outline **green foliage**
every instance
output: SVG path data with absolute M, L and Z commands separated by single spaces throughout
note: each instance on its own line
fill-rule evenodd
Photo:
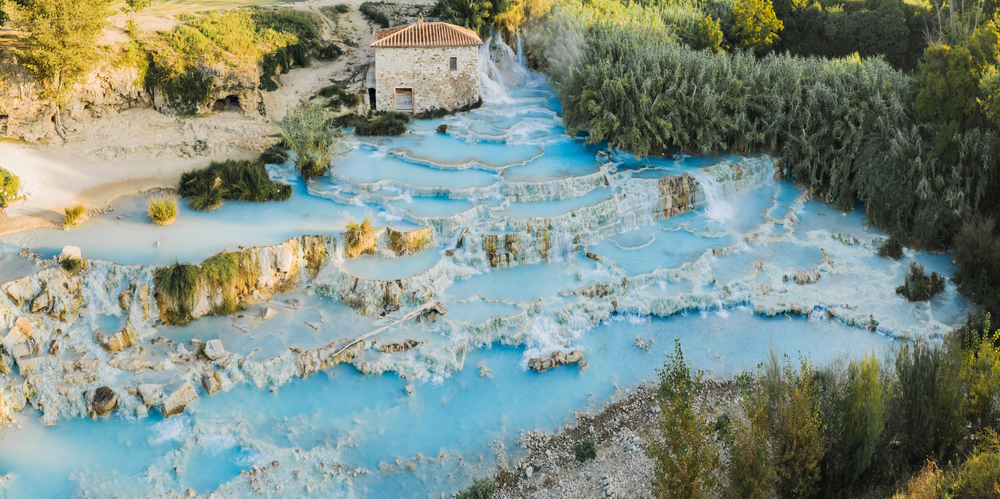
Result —
M 61 268 L 70 274 L 76 274 L 85 268 L 85 262 L 78 258 L 72 257 L 68 257 L 61 260 L 60 263 Z
M 845 377 L 831 376 L 823 396 L 828 407 L 827 424 L 827 435 L 830 440 L 830 449 L 824 460 L 823 468 L 826 475 L 826 486 L 839 490 L 850 489 L 872 464 L 875 455 L 881 444 L 891 391 L 890 384 L 880 371 L 880 364 L 875 356 L 869 355 L 858 361 L 850 361 Z
M 435 108 L 423 111 L 412 116 L 417 119 L 436 119 L 459 112 L 467 112 L 482 106 L 483 102 L 481 96 L 476 102 L 462 106 L 454 110 L 450 110 L 442 108 Z
M 10 202 L 17 199 L 20 188 L 20 178 L 8 170 L 0 169 L 0 209 L 4 209 L 8 207 Z
M 219 207 L 224 199 L 256 202 L 283 201 L 291 198 L 292 190 L 290 185 L 277 183 L 270 180 L 263 162 L 259 160 L 229 160 L 221 162 L 212 162 L 207 168 L 192 170 L 181 175 L 179 190 L 181 196 L 191 198 L 188 205 L 197 210 L 210 210 Z
M 64 209 L 64 213 L 63 224 L 64 228 L 71 228 L 76 226 L 83 222 L 86 214 L 86 210 L 82 204 L 73 207 Z
M 178 212 L 177 197 L 173 195 L 158 195 L 150 198 L 148 202 L 147 213 L 154 224 L 163 226 L 172 224 L 176 219 Z
M 372 23 L 377 25 L 384 29 L 389 27 L 389 20 L 379 7 L 387 5 L 387 2 L 376 2 L 366 1 L 359 6 L 359 10 L 363 17 Z
M 704 418 L 694 404 L 702 389 L 701 372 L 692 377 L 690 366 L 684 359 L 679 339 L 675 343 L 675 353 L 668 355 L 662 370 L 657 370 L 660 381 L 658 396 L 661 415 L 654 423 L 654 432 L 647 437 L 646 453 L 654 462 L 653 493 L 659 498 L 709 498 L 715 496 L 719 483 L 718 470 L 720 463 L 717 447 L 709 441 L 710 431 Z
M 898 238 L 890 236 L 878 249 L 878 255 L 881 257 L 887 257 L 895 260 L 901 258 L 903 255 L 903 245 Z
M 350 11 L 350 6 L 346 4 L 338 4 L 334 6 L 334 8 L 336 12 L 342 14 L 346 13 Z
M 287 151 L 288 149 L 284 144 L 279 142 L 279 143 L 271 146 L 263 152 L 259 159 L 262 162 L 266 164 L 282 164 L 290 160 L 290 156 Z
M 779 40 L 778 34 L 783 28 L 782 22 L 776 18 L 771 0 L 735 0 L 733 5 L 734 33 L 739 41 L 741 47 L 754 50 L 757 54 L 762 54 L 769 50 L 774 43 Z
M 354 134 L 364 136 L 377 136 L 400 135 L 406 133 L 406 126 L 410 121 L 411 115 L 407 113 L 393 111 L 389 112 L 380 111 L 375 113 L 372 119 L 359 115 L 344 115 L 336 118 L 335 122 L 341 126 L 346 127 L 354 127 Z
M 166 312 L 161 317 L 166 324 L 183 324 L 191 319 L 191 311 L 194 305 L 198 288 L 199 268 L 191 264 L 181 264 L 177 262 L 166 267 L 155 268 L 153 275 L 154 290 L 160 304 L 162 299 L 168 305 L 160 308 Z
M 765 397 L 760 396 L 760 386 L 752 386 L 749 376 L 741 376 L 740 383 L 743 399 L 745 418 L 734 425 L 730 441 L 728 470 L 729 480 L 724 495 L 727 499 L 765 499 L 775 497 L 774 491 L 778 476 L 772 463 L 774 458 L 773 450 L 768 441 L 769 433 L 768 411 Z
M 966 499 L 997 497 L 1000 492 L 1000 438 L 995 430 L 987 429 L 981 435 L 973 453 L 962 464 L 941 469 L 932 461 L 927 463 L 921 472 L 909 481 L 904 490 L 894 495 L 893 499 Z
M 592 460 L 596 458 L 596 447 L 594 441 L 590 439 L 586 439 L 576 443 L 574 446 L 574 450 L 575 458 L 578 462 L 583 463 L 589 460 Z
M 330 98 L 326 107 L 331 108 L 336 112 L 340 110 L 341 106 L 345 106 L 349 108 L 356 108 L 361 104 L 362 98 L 359 94 L 347 92 L 340 85 L 334 84 L 320 90 L 318 94 L 321 97 Z
M 315 104 L 301 106 L 287 111 L 284 120 L 277 123 L 283 141 L 296 155 L 296 164 L 304 178 L 308 180 L 322 175 L 327 170 L 332 159 L 347 153 L 342 130 L 336 125 L 322 105 Z
M 961 333 L 962 347 L 963 379 L 967 392 L 966 416 L 973 430 L 1000 427 L 1000 364 L 1000 329 L 992 330 L 990 313 L 982 312 L 979 322 Z
M 952 256 L 958 264 L 958 269 L 953 278 L 960 292 L 976 302 L 982 304 L 987 311 L 996 314 L 1000 314 L 1000 239 L 997 235 L 995 221 L 991 218 L 977 217 L 964 225 L 955 238 Z
M 495 488 L 495 485 L 492 479 L 484 477 L 485 478 L 475 478 L 469 487 L 460 491 L 456 494 L 455 499 L 492 499 Z
M 910 266 L 910 272 L 904 276 L 904 284 L 896 288 L 896 294 L 902 294 L 909 301 L 925 301 L 929 299 L 934 295 L 944 290 L 945 286 L 945 277 L 934 272 L 929 276 L 924 275 L 924 266 L 911 261 Z
M 74 85 L 89 71 L 100 57 L 94 46 L 110 14 L 111 0 L 80 1 L 76 0 L 23 0 L 3 3 L 4 12 L 13 26 L 31 34 L 28 45 L 14 50 L 20 64 L 27 68 L 33 77 L 41 83 L 41 96 L 58 104 L 64 103 Z
M 963 412 L 964 396 L 960 371 L 960 364 L 954 348 L 931 345 L 924 341 L 901 344 L 895 360 L 896 378 L 898 385 L 890 403 L 886 430 L 890 441 L 898 442 L 898 447 L 894 452 L 898 461 L 895 465 L 901 468 L 922 464 L 928 458 L 939 460 L 951 454 L 962 438 L 965 427 Z
M 436 128 L 437 133 L 446 134 L 448 129 L 448 125 L 446 124 L 441 124 Z
M 488 0 L 439 0 L 438 7 L 443 21 L 465 27 L 482 35 L 486 34 L 487 28 L 487 20 L 491 13 L 492 3 Z

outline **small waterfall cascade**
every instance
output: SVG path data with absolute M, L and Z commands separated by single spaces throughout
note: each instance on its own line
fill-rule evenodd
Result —
M 711 175 L 703 172 L 700 172 L 695 175 L 698 180 L 705 197 L 706 204 L 705 211 L 707 217 L 713 221 L 718 222 L 726 222 L 732 219 L 734 215 L 734 208 L 730 202 L 726 200 L 723 185 L 719 182 Z
M 479 57 L 479 70 L 484 102 L 495 104 L 512 103 L 514 98 L 510 90 L 514 87 L 523 87 L 530 88 L 538 86 L 545 81 L 543 76 L 531 73 L 526 67 L 523 50 L 523 43 L 518 34 L 517 52 L 506 44 L 500 34 L 494 33 L 480 46 Z

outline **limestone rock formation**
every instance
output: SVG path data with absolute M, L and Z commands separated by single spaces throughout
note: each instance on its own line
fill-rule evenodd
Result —
M 196 390 L 190 382 L 186 382 L 178 389 L 170 395 L 163 401 L 161 411 L 166 418 L 182 413 L 188 404 L 198 397 Z
M 406 352 L 419 345 L 420 343 L 412 339 L 408 339 L 401 343 L 387 343 L 379 346 L 379 351 L 383 353 L 399 353 Z
M 71 246 L 65 246 L 59 256 L 59 261 L 62 262 L 70 258 L 82 260 L 82 253 L 79 247 Z
M 164 394 L 163 386 L 159 384 L 143 384 L 138 387 L 138 394 L 145 406 L 150 407 L 156 404 L 163 398 Z
M 135 346 L 137 338 L 134 330 L 129 324 L 123 329 L 111 335 L 105 335 L 100 332 L 96 333 L 96 339 L 100 345 L 110 352 L 119 352 L 127 348 Z
M 818 268 L 807 271 L 796 271 L 794 277 L 794 281 L 798 284 L 802 285 L 815 283 L 819 280 L 820 276 L 820 272 Z
M 540 372 L 563 365 L 574 364 L 581 362 L 585 356 L 583 350 L 574 350 L 567 354 L 557 350 L 551 353 L 549 357 L 542 357 L 529 359 L 528 366 L 531 369 Z
M 211 372 L 207 372 L 202 375 L 202 385 L 206 392 L 210 395 L 215 393 L 221 389 L 222 385 L 222 381 L 220 373 L 216 370 Z
M 204 355 L 210 360 L 214 361 L 223 358 L 226 354 L 223 344 L 218 338 L 207 342 L 204 346 Z

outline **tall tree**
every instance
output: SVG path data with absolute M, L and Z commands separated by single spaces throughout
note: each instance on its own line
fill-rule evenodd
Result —
M 750 48 L 759 54 L 766 52 L 779 39 L 778 34 L 784 27 L 782 21 L 777 19 L 771 0 L 736 0 L 733 5 L 733 30 L 742 48 Z
M 489 0 L 442 0 L 439 4 L 442 20 L 458 25 L 463 26 L 480 34 L 481 36 L 486 34 L 487 20 L 491 12 L 492 4 Z
M 22 0 L 18 2 L 5 2 L 3 8 L 12 25 L 30 34 L 27 48 L 14 50 L 17 58 L 42 85 L 41 96 L 56 104 L 54 117 L 57 133 L 65 140 L 66 136 L 60 120 L 60 110 L 75 84 L 90 70 L 99 57 L 95 49 L 95 44 L 110 12 L 111 0 Z

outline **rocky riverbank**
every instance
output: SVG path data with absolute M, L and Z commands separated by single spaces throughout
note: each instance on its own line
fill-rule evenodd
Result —
M 644 451 L 646 440 L 661 412 L 656 397 L 657 385 L 649 384 L 620 393 L 598 413 L 589 415 L 578 414 L 576 426 L 568 426 L 556 433 L 524 432 L 519 439 L 519 444 L 528 454 L 510 469 L 501 463 L 496 474 L 497 488 L 493 497 L 498 499 L 529 498 L 620 498 L 647 497 L 651 495 L 650 483 L 653 472 L 653 462 Z M 739 390 L 734 379 L 720 381 L 706 380 L 706 389 L 699 401 L 713 420 L 724 413 L 739 414 L 741 410 Z M 589 439 L 596 443 L 596 457 L 582 464 L 575 459 L 575 445 Z

